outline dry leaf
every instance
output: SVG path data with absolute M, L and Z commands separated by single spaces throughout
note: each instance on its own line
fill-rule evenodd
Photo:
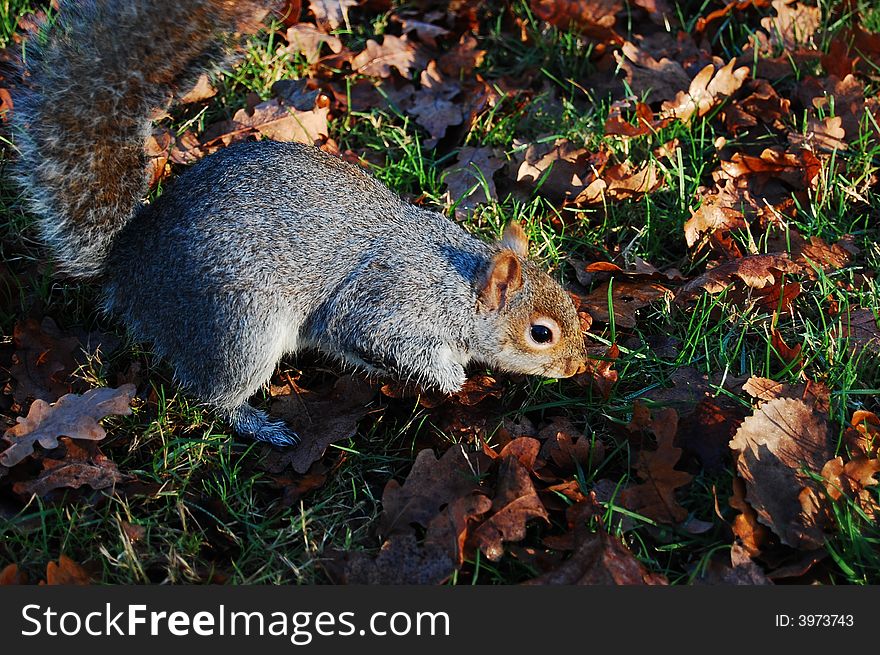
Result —
M 532 11 L 537 18 L 548 22 L 564 30 L 573 29 L 602 42 L 610 41 L 616 43 L 622 40 L 613 30 L 616 20 L 616 14 L 623 9 L 623 0 L 530 0 L 529 4 Z
M 337 54 L 343 51 L 343 44 L 339 37 L 325 33 L 308 23 L 298 23 L 288 28 L 286 35 L 288 43 L 288 51 L 302 53 L 309 64 L 313 64 L 320 59 L 321 45 L 326 44 L 332 52 Z
M 65 555 L 61 555 L 57 564 L 53 561 L 50 561 L 47 566 L 45 583 L 41 582 L 39 584 L 52 585 L 87 585 L 91 584 L 91 576 L 81 566 Z
M 362 552 L 343 553 L 344 565 L 344 582 L 348 584 L 379 584 L 388 585 L 411 584 L 439 584 L 446 580 L 455 570 L 455 564 L 442 547 L 433 544 L 419 545 L 414 534 L 394 534 L 383 544 L 380 552 L 375 559 Z
M 387 78 L 392 75 L 392 68 L 396 68 L 403 78 L 409 78 L 413 70 L 421 69 L 424 65 L 424 58 L 419 49 L 404 36 L 402 37 L 386 34 L 381 45 L 372 39 L 368 40 L 364 50 L 352 59 L 352 68 L 359 73 L 373 77 Z
M 468 211 L 480 204 L 484 204 L 497 199 L 497 192 L 493 177 L 496 172 L 503 167 L 505 162 L 500 156 L 500 151 L 489 147 L 472 147 L 468 146 L 460 149 L 455 163 L 444 171 L 445 199 L 448 204 L 458 203 L 457 210 Z
M 499 561 L 504 553 L 503 542 L 518 541 L 525 537 L 527 522 L 533 518 L 540 518 L 549 523 L 549 517 L 537 494 L 526 468 L 515 455 L 509 454 L 500 461 L 497 486 L 492 502 L 492 514 L 473 531 L 473 539 L 490 561 Z
M 802 549 L 819 547 L 825 542 L 820 515 L 809 497 L 812 485 L 810 477 L 801 469 L 817 474 L 832 456 L 833 448 L 826 419 L 804 401 L 788 398 L 778 398 L 762 404 L 751 417 L 747 417 L 729 444 L 737 456 L 737 469 L 747 486 L 746 498 L 757 513 L 760 521 L 772 529 L 786 545 Z
M 749 68 L 741 67 L 734 70 L 735 60 L 732 60 L 716 71 L 714 66 L 710 64 L 704 67 L 692 81 L 687 92 L 679 92 L 674 99 L 663 103 L 662 110 L 660 114 L 661 118 L 674 118 L 688 124 L 694 116 L 701 117 L 709 113 L 742 86 L 749 73 Z
M 11 585 L 22 585 L 27 584 L 27 576 L 19 570 L 17 564 L 9 564 L 0 571 L 0 586 Z
M 670 100 L 691 86 L 691 79 L 680 63 L 668 58 L 658 60 L 628 41 L 623 44 L 620 52 L 615 52 L 615 57 L 621 69 L 625 72 L 627 83 L 633 95 L 650 103 Z
M 348 25 L 348 10 L 360 4 L 360 0 L 309 0 L 309 10 L 315 16 L 316 22 L 321 29 L 325 31 L 335 30 L 344 25 Z
M 689 483 L 694 478 L 691 474 L 674 469 L 681 456 L 682 450 L 673 445 L 678 426 L 678 414 L 673 408 L 665 408 L 655 413 L 650 426 L 657 439 L 657 451 L 642 450 L 639 454 L 636 469 L 643 483 L 625 488 L 621 493 L 619 499 L 621 504 L 631 510 L 661 523 L 676 524 L 686 519 L 689 512 L 675 500 L 675 490 Z
M 51 318 L 45 317 L 40 324 L 32 318 L 15 324 L 13 335 L 13 341 L 16 348 L 10 373 L 17 382 L 12 394 L 16 402 L 22 403 L 31 398 L 53 403 L 61 396 L 70 391 L 69 378 L 77 366 L 74 354 L 80 347 L 79 340 L 75 337 L 63 334 Z
M 638 323 L 639 317 L 637 312 L 653 303 L 665 299 L 671 299 L 672 295 L 669 289 L 659 284 L 646 280 L 631 280 L 615 278 L 610 282 L 602 284 L 589 294 L 585 296 L 578 296 L 579 306 L 579 311 L 587 311 L 595 322 L 609 323 L 611 319 L 608 299 L 609 285 L 611 289 L 611 305 L 613 309 L 615 325 L 619 328 L 634 328 Z
M 426 527 L 440 513 L 441 507 L 460 497 L 466 496 L 479 489 L 478 472 L 474 470 L 472 460 L 459 444 L 448 449 L 438 461 L 430 448 L 420 451 L 403 485 L 392 479 L 386 485 L 382 495 L 383 512 L 380 519 L 380 534 L 385 535 L 410 531 L 412 522 Z
M 42 497 L 55 489 L 66 488 L 77 489 L 85 485 L 97 490 L 111 487 L 123 479 L 115 463 L 108 459 L 96 448 L 89 448 L 80 446 L 68 438 L 63 437 L 59 440 L 65 447 L 66 451 L 63 457 L 58 459 L 45 457 L 41 460 L 42 471 L 36 478 L 13 483 L 13 492 L 28 497 L 33 494 Z
M 600 532 L 590 535 L 583 541 L 569 560 L 555 570 L 524 583 L 530 585 L 551 585 L 558 584 L 573 585 L 667 585 L 668 581 L 661 575 L 650 572 L 637 560 L 630 550 L 617 539 L 604 532 Z
M 313 109 L 301 110 L 282 102 L 275 98 L 256 105 L 250 114 L 246 109 L 239 109 L 234 115 L 232 129 L 224 136 L 224 140 L 235 141 L 254 131 L 270 139 L 285 142 L 297 142 L 312 145 L 316 144 L 329 135 L 328 121 L 329 105 L 321 106 L 319 101 Z
M 460 91 L 459 83 L 445 78 L 437 68 L 436 62 L 432 61 L 420 75 L 420 88 L 413 96 L 412 101 L 405 110 L 416 118 L 416 122 L 428 131 L 429 139 L 424 141 L 425 147 L 432 148 L 445 136 L 448 127 L 461 124 L 464 118 L 460 103 L 451 101 Z
M 875 491 L 871 491 L 868 487 L 876 487 L 878 483 L 876 476 L 880 471 L 880 460 L 861 456 L 844 463 L 841 457 L 830 459 L 822 469 L 821 474 L 825 481 L 825 487 L 828 497 L 833 500 L 837 500 L 845 496 L 856 502 L 871 520 L 877 520 L 880 516 L 880 506 L 877 502 Z
M 558 139 L 553 143 L 531 144 L 523 151 L 517 152 L 517 159 L 521 162 L 516 173 L 516 181 L 539 187 L 540 193 L 552 199 L 561 199 L 578 194 L 586 186 L 583 176 L 587 174 L 590 153 L 585 149 L 576 147 L 567 139 Z
M 356 434 L 358 422 L 369 413 L 371 404 L 377 392 L 370 384 L 359 377 L 343 376 L 337 380 L 332 389 L 324 393 L 301 389 L 292 394 L 288 387 L 272 387 L 273 397 L 269 413 L 280 418 L 299 436 L 300 441 L 295 447 L 287 449 L 268 448 L 263 463 L 269 471 L 277 473 L 289 465 L 298 473 L 305 474 L 314 462 L 321 458 L 329 444 L 351 438 Z
M 760 554 L 769 537 L 769 530 L 758 521 L 757 513 L 745 500 L 746 489 L 744 481 L 735 475 L 732 482 L 733 495 L 729 499 L 730 506 L 740 512 L 735 518 L 731 527 L 741 545 L 749 555 L 755 556 Z
M 116 389 L 108 388 L 91 389 L 82 395 L 70 394 L 64 396 L 51 406 L 43 400 L 34 401 L 26 418 L 17 418 L 18 424 L 6 431 L 2 438 L 12 445 L 0 454 L 0 464 L 11 468 L 34 452 L 34 445 L 38 443 L 45 449 L 57 448 L 59 436 L 67 436 L 74 439 L 102 440 L 107 434 L 98 421 L 108 415 L 128 415 L 132 413 L 129 403 L 136 391 L 135 385 L 127 384 Z
M 473 73 L 475 69 L 481 65 L 487 52 L 478 48 L 478 43 L 475 37 L 467 33 L 462 35 L 459 43 L 441 57 L 438 61 L 439 69 L 444 73 L 458 80 Z
M 752 289 L 761 289 L 773 285 L 780 273 L 797 273 L 801 271 L 801 267 L 790 259 L 786 254 L 777 254 L 754 255 L 731 261 L 711 269 L 704 274 L 683 285 L 676 296 L 676 301 L 689 299 L 694 296 L 696 291 L 703 290 L 711 294 L 720 293 L 733 284 L 735 279 L 739 279 Z

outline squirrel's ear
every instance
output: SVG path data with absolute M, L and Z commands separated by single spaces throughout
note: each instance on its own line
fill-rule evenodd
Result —
M 528 257 L 528 239 L 525 232 L 519 223 L 515 222 L 510 222 L 505 228 L 500 241 L 501 248 L 510 249 L 524 259 Z
M 503 249 L 494 256 L 483 287 L 480 291 L 480 299 L 484 307 L 492 311 L 500 310 L 505 304 L 510 294 L 521 288 L 523 284 L 522 269 L 519 259 L 511 250 Z

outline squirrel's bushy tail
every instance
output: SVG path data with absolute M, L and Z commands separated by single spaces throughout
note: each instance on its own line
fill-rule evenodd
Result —
M 173 93 L 186 91 L 203 71 L 225 53 L 229 37 L 236 32 L 253 31 L 275 3 L 269 0 L 89 0 L 62 3 L 57 22 L 43 44 L 38 37 L 27 42 L 23 58 L 23 82 L 13 96 L 12 128 L 21 156 L 13 171 L 38 218 L 41 235 L 53 250 L 64 273 L 79 277 L 99 275 L 112 240 L 137 209 L 147 187 L 144 143 L 150 131 L 150 115 L 169 101 Z

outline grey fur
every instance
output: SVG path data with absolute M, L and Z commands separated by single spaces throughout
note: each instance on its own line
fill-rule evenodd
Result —
M 55 176 L 20 175 L 21 182 L 37 201 L 45 222 L 54 219 L 60 227 L 44 228 L 47 239 L 71 273 L 101 273 L 107 310 L 123 318 L 136 338 L 152 342 L 156 352 L 173 365 L 177 379 L 197 398 L 219 409 L 240 433 L 281 445 L 297 441 L 286 426 L 249 406 L 245 401 L 265 383 L 281 356 L 311 347 L 371 373 L 405 380 L 450 393 L 462 388 L 468 363 L 476 360 L 510 371 L 558 376 L 570 375 L 583 365 L 585 354 L 577 316 L 569 297 L 552 279 L 520 256 L 527 244 L 508 235 L 504 245 L 512 250 L 479 241 L 443 215 L 407 204 L 364 171 L 310 146 L 263 141 L 233 146 L 206 158 L 181 175 L 153 205 L 140 205 L 131 200 L 143 190 L 141 171 L 124 171 L 127 194 L 111 203 L 94 202 L 87 219 L 70 220 L 62 208 L 82 205 L 84 197 L 71 197 L 72 189 L 94 184 L 94 170 L 71 163 L 64 174 L 76 176 L 76 184 L 58 185 Z M 535 316 L 550 316 L 560 326 L 560 341 L 550 349 L 527 343 L 528 327 Z M 499 278 L 494 262 L 515 257 L 510 288 L 502 278 L 499 307 L 486 302 L 484 295 Z M 39 88 L 28 100 L 27 116 L 49 116 L 48 89 Z M 41 144 L 26 117 L 18 122 L 26 136 L 25 160 L 37 160 Z M 149 124 L 149 111 L 142 112 L 138 135 L 127 129 L 117 137 L 129 147 L 139 146 Z M 135 0 L 144 30 L 150 16 L 164 11 L 165 2 Z M 203 65 L 190 56 L 172 78 L 191 78 Z M 107 139 L 103 128 L 70 135 L 75 141 Z M 79 90 L 51 91 L 56 101 L 72 105 Z M 133 75 L 148 79 L 151 72 L 129 60 Z M 56 49 L 55 61 L 76 46 L 64 40 Z M 156 100 L 152 92 L 135 103 L 141 111 Z M 222 0 L 197 0 L 186 4 L 203 7 Z M 68 165 L 57 156 L 43 168 Z M 169 51 L 180 38 L 173 32 L 161 36 L 172 41 Z M 107 161 L 94 163 L 106 179 Z M 99 76 L 101 67 L 93 63 L 92 75 Z

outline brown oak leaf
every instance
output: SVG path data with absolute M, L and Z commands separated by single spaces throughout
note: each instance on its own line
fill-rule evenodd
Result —
M 71 394 L 65 395 L 52 405 L 40 400 L 34 401 L 26 418 L 18 417 L 18 424 L 5 432 L 3 439 L 10 443 L 10 447 L 0 453 L 0 464 L 10 468 L 32 454 L 37 443 L 45 449 L 57 448 L 60 436 L 96 441 L 104 438 L 107 434 L 98 421 L 108 415 L 128 415 L 132 413 L 129 403 L 137 390 L 133 384 L 125 384 L 116 389 L 110 388 L 100 388 L 92 389 L 81 395 Z
M 466 212 L 480 205 L 498 198 L 493 175 L 504 166 L 505 162 L 499 150 L 489 147 L 475 147 L 467 146 L 460 149 L 455 163 L 445 170 L 443 179 L 446 189 L 445 201 L 450 204 L 457 203 L 456 210 Z
M 337 54 L 343 51 L 343 45 L 341 39 L 337 36 L 328 34 L 307 23 L 298 23 L 288 28 L 286 35 L 288 43 L 288 51 L 302 53 L 309 64 L 313 64 L 319 60 L 322 46 L 326 44 L 332 52 Z
M 343 582 L 347 584 L 377 584 L 390 585 L 413 584 L 423 585 L 432 584 L 442 584 L 455 570 L 457 566 L 444 547 L 433 543 L 419 544 L 414 534 L 394 534 L 384 542 L 379 553 L 375 558 L 364 552 L 347 552 L 339 554 L 343 565 Z
M 733 495 L 729 499 L 730 506 L 739 511 L 732 524 L 732 529 L 742 546 L 751 557 L 760 554 L 769 537 L 769 530 L 758 521 L 757 512 L 745 501 L 746 489 L 744 481 L 739 476 L 734 476 L 732 484 Z
M 91 584 L 91 576 L 86 572 L 84 568 L 65 555 L 61 555 L 57 563 L 50 561 L 47 566 L 45 582 L 41 581 L 39 585 L 87 585 Z
M 837 500 L 844 496 L 854 500 L 871 520 L 877 520 L 880 516 L 880 506 L 877 502 L 875 492 L 871 491 L 868 487 L 876 487 L 878 483 L 876 477 L 880 470 L 880 460 L 861 456 L 844 463 L 842 457 L 837 457 L 828 461 L 820 473 L 825 480 L 825 487 L 828 497 L 833 500 Z
M 380 519 L 379 532 L 384 535 L 410 531 L 412 522 L 426 527 L 440 512 L 442 507 L 455 500 L 479 490 L 478 471 L 474 470 L 474 459 L 459 445 L 454 445 L 438 459 L 430 448 L 419 452 L 403 485 L 392 479 L 386 484 L 382 497 L 383 512 Z
M 728 97 L 740 88 L 749 74 L 749 69 L 743 66 L 734 70 L 735 60 L 732 60 L 716 71 L 714 65 L 710 64 L 704 67 L 691 82 L 687 91 L 679 92 L 674 98 L 663 103 L 660 118 L 674 118 L 688 124 L 694 116 L 701 117 L 707 114 L 718 106 Z
M 633 95 L 651 103 L 670 100 L 691 86 L 691 78 L 679 62 L 665 57 L 658 60 L 629 41 L 623 44 L 620 52 L 614 53 L 621 70 L 625 71 L 627 83 Z
M 16 564 L 9 564 L 0 571 L 0 586 L 7 585 L 22 585 L 27 584 L 27 576 L 22 572 L 21 572 Z
M 381 46 L 377 41 L 371 39 L 366 42 L 365 49 L 354 57 L 352 61 L 352 66 L 355 71 L 368 76 L 386 78 L 391 77 L 393 67 L 405 78 L 409 78 L 413 70 L 420 70 L 424 65 L 424 57 L 420 49 L 405 36 L 401 37 L 385 34 Z
M 680 458 L 683 450 L 672 445 L 678 429 L 678 414 L 673 408 L 666 408 L 654 413 L 649 427 L 657 438 L 657 451 L 651 451 L 643 449 L 640 453 L 635 467 L 639 477 L 644 482 L 625 488 L 620 495 L 620 503 L 629 509 L 653 520 L 663 523 L 676 524 L 687 518 L 688 511 L 675 500 L 675 490 L 687 484 L 694 478 L 691 474 L 674 469 Z
M 527 522 L 534 517 L 549 522 L 549 516 L 536 492 L 528 471 L 515 454 L 507 454 L 500 463 L 496 488 L 492 503 L 492 514 L 472 532 L 473 539 L 489 560 L 498 562 L 504 554 L 503 542 L 519 541 L 525 537 Z
M 457 82 L 444 76 L 438 69 L 435 61 L 431 61 L 420 76 L 420 88 L 413 96 L 412 101 L 406 109 L 407 113 L 416 117 L 416 122 L 428 131 L 429 137 L 424 143 L 425 147 L 432 148 L 444 137 L 448 127 L 461 124 L 464 118 L 461 103 L 451 100 L 460 93 L 461 87 Z
M 648 571 L 619 539 L 604 532 L 597 532 L 586 537 L 571 557 L 556 569 L 524 583 L 528 585 L 644 585 L 668 585 L 665 576 Z
M 516 173 L 515 181 L 537 187 L 542 195 L 555 200 L 576 196 L 586 185 L 585 179 L 591 155 L 586 149 L 576 147 L 566 139 L 558 139 L 551 143 L 533 143 L 517 153 L 516 158 L 520 163 Z
M 350 9 L 359 5 L 361 0 L 309 0 L 309 10 L 314 15 L 316 22 L 321 29 L 325 31 L 335 30 L 349 23 L 348 14 Z
M 301 389 L 297 389 L 292 394 L 289 387 L 271 387 L 273 398 L 270 408 L 270 413 L 283 419 L 300 438 L 300 442 L 295 447 L 287 449 L 272 448 L 267 450 L 262 463 L 271 472 L 279 472 L 289 465 L 298 473 L 305 474 L 314 462 L 321 458 L 330 444 L 350 438 L 356 434 L 358 422 L 370 412 L 371 404 L 377 393 L 376 389 L 359 377 L 343 376 L 337 380 L 332 389 L 324 392 Z
M 17 383 L 13 391 L 15 401 L 21 403 L 31 398 L 53 403 L 61 396 L 70 391 L 69 378 L 77 366 L 74 354 L 80 347 L 79 340 L 75 337 L 63 334 L 51 318 L 45 317 L 40 323 L 31 318 L 16 324 L 13 330 L 13 342 L 16 348 L 10 373 Z
M 115 463 L 102 454 L 97 448 L 90 448 L 82 446 L 63 436 L 59 441 L 65 446 L 65 455 L 59 458 L 44 457 L 41 462 L 42 470 L 36 478 L 14 483 L 13 492 L 28 497 L 32 494 L 42 497 L 55 489 L 64 488 L 77 489 L 85 485 L 97 490 L 111 487 L 124 478 Z

